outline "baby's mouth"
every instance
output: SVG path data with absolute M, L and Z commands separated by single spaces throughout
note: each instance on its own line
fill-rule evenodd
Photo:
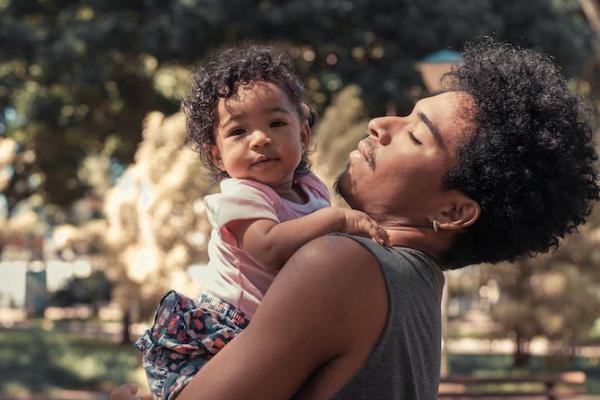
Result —
M 268 162 L 277 160 L 277 158 L 275 157 L 271 157 L 263 155 L 260 156 L 252 162 L 252 165 L 257 165 L 262 164 Z

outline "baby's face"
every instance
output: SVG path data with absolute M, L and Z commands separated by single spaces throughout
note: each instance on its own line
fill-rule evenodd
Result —
M 227 172 L 230 177 L 255 180 L 268 185 L 277 190 L 289 190 L 293 181 L 294 172 L 301 159 L 304 147 L 308 144 L 309 129 L 306 121 L 301 120 L 296 109 L 282 90 L 272 82 L 258 81 L 239 87 L 237 94 L 225 99 L 220 99 L 217 105 L 217 119 L 215 131 L 215 145 L 211 150 L 212 159 L 217 167 Z

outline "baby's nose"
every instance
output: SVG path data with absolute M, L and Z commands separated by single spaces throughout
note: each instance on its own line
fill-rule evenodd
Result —
M 255 148 L 263 146 L 269 144 L 271 141 L 270 137 L 264 132 L 261 130 L 257 130 L 253 132 L 252 139 L 252 148 Z

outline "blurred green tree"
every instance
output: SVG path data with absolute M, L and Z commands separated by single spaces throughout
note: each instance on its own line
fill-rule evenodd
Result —
M 548 338 L 551 342 L 550 354 L 569 357 L 575 356 L 575 347 L 587 339 L 591 328 L 597 319 L 600 308 L 600 276 L 598 272 L 600 264 L 600 230 L 598 226 L 600 212 L 596 211 L 588 224 L 582 228 L 580 233 L 565 238 L 556 252 L 533 258 L 520 260 L 511 265 L 505 264 L 480 269 L 486 278 L 496 280 L 499 284 L 501 294 L 499 303 L 492 310 L 492 316 L 500 325 L 500 331 L 511 333 L 515 341 L 514 364 L 517 368 L 526 365 L 529 358 L 529 342 L 537 336 Z
M 67 260 L 77 255 L 93 255 L 94 267 L 103 269 L 115 285 L 112 300 L 119 305 L 123 313 L 122 342 L 131 342 L 129 325 L 133 321 L 151 316 L 161 298 L 167 290 L 174 289 L 194 297 L 198 290 L 184 270 L 192 264 L 201 264 L 207 260 L 206 246 L 211 225 L 207 221 L 203 196 L 213 191 L 212 183 L 202 171 L 202 166 L 197 155 L 185 145 L 186 128 L 183 114 L 179 113 L 167 118 L 161 113 L 155 112 L 149 114 L 144 122 L 143 139 L 136 152 L 135 159 L 115 185 L 103 193 L 104 216 L 75 225 L 61 225 L 55 228 L 53 234 L 54 250 Z M 104 164 L 101 157 L 88 160 L 90 172 L 95 169 L 98 174 L 89 177 L 88 181 L 99 193 L 106 184 L 107 169 L 98 166 Z
M 86 183 L 78 178 L 77 171 L 88 153 L 105 154 L 111 159 L 114 175 L 123 170 L 117 166 L 129 163 L 141 138 L 139 127 L 145 113 L 155 109 L 168 114 L 176 110 L 181 93 L 181 69 L 200 59 L 213 48 L 247 39 L 278 42 L 289 47 L 307 81 L 313 102 L 322 110 L 332 95 L 351 82 L 359 85 L 371 113 L 381 113 L 393 102 L 401 113 L 408 109 L 412 99 L 421 93 L 418 73 L 414 69 L 414 62 L 432 51 L 445 47 L 460 48 L 464 41 L 488 34 L 527 46 L 539 47 L 553 54 L 569 73 L 576 73 L 591 50 L 590 32 L 575 1 L 529 0 L 404 0 L 393 2 L 381 0 L 289 0 L 285 2 L 236 0 L 223 1 L 211 0 L 116 1 L 112 0 L 0 0 L 0 132 L 17 140 L 25 150 L 34 149 L 37 159 L 30 170 L 15 174 L 6 192 L 10 209 L 32 191 L 41 192 L 49 203 L 66 207 L 88 190 Z M 31 189 L 27 177 L 32 172 L 44 173 L 41 184 Z
M 101 305 L 109 302 L 112 297 L 113 284 L 108 279 L 104 271 L 94 271 L 90 276 L 82 278 L 76 277 L 69 280 L 64 287 L 53 293 L 50 298 L 50 304 L 59 307 L 67 307 L 77 305 L 90 305 L 93 311 L 93 315 L 96 316 Z

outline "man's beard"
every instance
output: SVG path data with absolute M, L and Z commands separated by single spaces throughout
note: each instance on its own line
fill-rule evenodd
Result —
M 344 181 L 350 179 L 349 175 L 350 162 L 347 163 L 344 169 L 335 180 L 333 187 L 334 192 L 345 200 L 345 201 L 352 209 L 359 209 L 358 206 L 354 200 L 353 195 L 347 187 L 348 183 L 344 184 Z M 364 156 L 369 167 L 374 171 L 376 167 L 376 163 L 374 154 L 375 152 L 373 140 L 363 140 L 366 150 Z M 370 138 L 367 133 L 367 138 Z
M 334 192 L 344 200 L 351 208 L 355 208 L 351 193 L 347 188 L 347 184 L 344 184 L 344 182 L 349 177 L 347 177 L 350 164 L 348 162 L 345 168 L 338 176 L 335 180 L 333 187 Z
M 345 192 L 343 188 L 342 187 L 342 181 L 345 175 L 348 171 L 348 165 L 346 165 L 345 169 L 337 176 L 334 182 L 333 187 L 334 193 L 341 197 L 345 199 Z

